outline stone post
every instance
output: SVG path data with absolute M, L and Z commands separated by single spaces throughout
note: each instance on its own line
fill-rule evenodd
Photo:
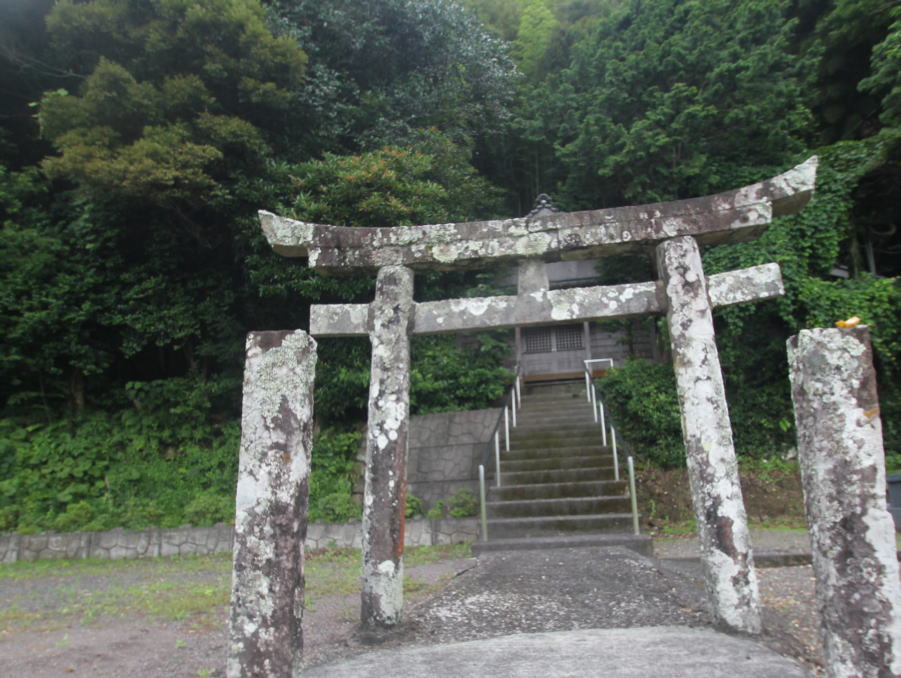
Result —
M 893 521 L 887 510 L 883 442 L 869 334 L 865 325 L 849 329 L 805 329 L 788 341 L 790 372 L 807 519 L 809 524 L 826 671 L 829 678 L 887 678 L 901 675 L 901 590 Z
M 372 350 L 363 517 L 363 551 L 361 621 L 367 627 L 390 627 L 400 623 L 403 607 L 403 555 L 405 516 L 406 466 L 408 439 L 410 364 L 410 341 L 413 313 L 413 272 L 404 266 L 387 266 L 378 271 L 374 302 L 370 305 L 372 326 L 370 333 Z
M 684 236 L 665 241 L 657 247 L 657 262 L 668 303 L 667 314 L 693 505 L 695 512 L 707 592 L 715 620 L 735 630 L 757 634 L 761 629 L 759 596 L 726 399 L 714 333 L 711 309 L 698 245 L 692 236 Z
M 227 671 L 228 678 L 292 678 L 300 675 L 303 638 L 301 624 L 304 603 L 303 546 L 307 525 L 307 510 L 313 410 L 313 386 L 317 343 L 302 331 L 252 332 L 247 338 L 242 415 L 242 430 L 237 491 L 229 651 Z

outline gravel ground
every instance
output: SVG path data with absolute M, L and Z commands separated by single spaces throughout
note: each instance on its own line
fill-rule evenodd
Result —
M 667 560 L 649 561 L 615 549 L 606 556 L 588 549 L 534 552 L 530 555 L 490 554 L 480 559 L 458 559 L 406 568 L 414 589 L 407 597 L 408 621 L 398 630 L 385 635 L 361 633 L 357 628 L 359 594 L 342 592 L 318 596 L 304 614 L 305 664 L 314 666 L 381 646 L 442 643 L 519 632 L 653 624 L 706 625 L 702 589 L 692 560 L 692 539 L 659 541 L 656 548 Z M 92 621 L 48 621 L 24 631 L 0 631 L 0 675 L 55 678 L 60 676 L 170 678 L 224 676 L 227 608 L 222 604 L 201 620 L 162 622 L 126 611 L 120 617 L 102 613 Z M 810 566 L 758 569 L 766 629 L 764 643 L 781 653 L 802 659 L 816 677 L 820 660 L 812 576 Z M 0 610 L 16 605 L 22 610 L 61 606 L 89 593 L 140 585 L 146 576 L 214 582 L 223 573 L 170 571 L 149 573 L 138 568 L 112 574 L 75 577 L 62 581 L 41 577 L 20 581 L 0 580 Z

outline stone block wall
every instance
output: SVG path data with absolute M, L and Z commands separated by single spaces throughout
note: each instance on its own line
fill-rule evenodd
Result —
M 449 498 L 464 487 L 478 497 L 478 467 L 486 450 L 490 450 L 493 459 L 493 431 L 502 412 L 498 408 L 490 409 L 411 416 L 409 431 L 408 492 L 422 499 L 427 511 L 439 500 Z
M 185 555 L 198 555 L 232 552 L 234 533 L 233 526 L 220 524 L 212 527 L 184 527 L 172 529 L 153 528 L 146 530 L 132 530 L 117 529 L 105 532 L 42 533 L 31 535 L 0 535 L 0 563 L 67 558 L 71 559 L 84 558 L 114 559 Z M 476 518 L 435 520 L 416 519 L 407 521 L 405 543 L 409 546 L 420 546 L 470 542 L 478 539 L 478 523 Z M 361 523 L 356 521 L 345 523 L 313 523 L 308 526 L 306 548 L 313 549 L 329 546 L 361 547 Z

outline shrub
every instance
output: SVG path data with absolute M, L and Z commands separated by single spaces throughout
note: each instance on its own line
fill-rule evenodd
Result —
M 671 366 L 652 363 L 642 360 L 635 360 L 613 370 L 604 378 L 596 382 L 605 404 L 619 434 L 629 445 L 636 456 L 645 459 L 662 468 L 673 468 L 683 465 L 685 460 L 681 429 L 680 411 L 677 397 L 674 372 Z
M 357 466 L 356 459 L 361 437 L 359 432 L 334 429 L 325 429 L 316 438 L 313 445 L 310 479 L 309 512 L 311 520 L 323 520 L 331 522 L 341 522 L 359 517 L 361 512 L 360 506 L 352 498 L 353 484 Z
M 479 511 L 479 505 L 477 500 L 470 490 L 462 488 L 447 500 L 447 504 L 448 512 L 451 517 L 468 517 L 477 515 Z
M 222 522 L 231 522 L 235 515 L 235 506 L 233 497 L 207 492 L 197 495 L 185 508 L 184 515 L 187 522 L 196 526 L 207 526 Z
M 361 506 L 355 501 L 351 495 L 341 492 L 337 492 L 325 496 L 318 499 L 315 505 L 311 505 L 310 516 L 312 520 L 319 519 L 329 522 L 344 522 L 361 518 Z
M 422 499 L 410 493 L 406 493 L 406 505 L 405 512 L 406 518 L 411 518 L 423 515 L 424 513 L 424 504 Z

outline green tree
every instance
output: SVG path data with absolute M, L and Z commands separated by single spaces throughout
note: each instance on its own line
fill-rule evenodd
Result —
M 458 143 L 497 133 L 509 117 L 517 74 L 502 42 L 488 33 L 469 13 L 456 3 L 443 0 L 375 0 L 363 3 L 356 0 L 273 0 L 272 6 L 284 29 L 294 36 L 310 57 L 310 71 L 301 95 L 309 107 L 308 146 L 340 154 L 375 149 L 388 144 L 404 145 L 416 130 L 435 126 Z
M 272 144 L 290 118 L 293 93 L 303 74 L 305 56 L 290 38 L 272 36 L 265 24 L 263 7 L 253 0 L 158 0 L 148 3 L 131 3 L 120 0 L 95 0 L 84 4 L 65 0 L 56 4 L 46 19 L 53 48 L 87 75 L 74 95 L 61 90 L 44 96 L 40 111 L 42 132 L 60 152 L 43 163 L 48 174 L 74 181 L 89 197 L 99 199 L 122 198 L 161 208 L 201 238 L 195 213 L 226 202 L 241 172 L 263 169 Z
M 523 73 L 530 77 L 535 77 L 540 74 L 544 59 L 556 32 L 559 28 L 559 23 L 545 0 L 528 0 L 521 5 L 520 21 L 515 42 L 513 46 L 513 55 Z

